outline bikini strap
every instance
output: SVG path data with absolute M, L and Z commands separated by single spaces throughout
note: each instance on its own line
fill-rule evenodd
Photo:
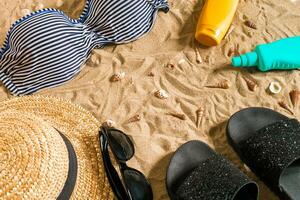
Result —
M 169 7 L 168 2 L 167 0 L 148 0 L 150 4 L 151 4 L 153 5 L 155 9 L 160 9 L 166 13 L 169 11 Z

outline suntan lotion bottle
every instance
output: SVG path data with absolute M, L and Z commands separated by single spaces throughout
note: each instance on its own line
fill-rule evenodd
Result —
M 236 11 L 239 0 L 206 0 L 198 21 L 195 37 L 198 42 L 206 46 L 214 46 L 220 44 L 220 43 L 224 37 L 230 26 L 233 18 Z
M 278 69 L 283 70 L 295 69 L 300 68 L 300 36 L 295 36 L 297 37 L 292 37 L 276 41 L 272 43 L 258 45 L 253 52 L 248 53 L 232 58 L 232 65 L 235 67 L 250 67 L 257 66 L 260 71 L 265 71 L 274 70 Z

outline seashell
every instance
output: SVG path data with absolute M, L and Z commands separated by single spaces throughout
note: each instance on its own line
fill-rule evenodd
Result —
M 232 33 L 235 28 L 235 26 L 233 25 L 231 25 L 226 34 L 224 38 L 225 39 L 227 39 L 230 34 Z
M 167 114 L 177 118 L 181 120 L 186 120 L 186 116 L 184 114 L 176 113 L 170 112 L 172 113 L 167 113 Z
M 257 29 L 257 27 L 255 23 L 249 20 L 246 20 L 244 23 L 245 25 L 253 29 Z
M 103 122 L 102 126 L 107 127 L 113 127 L 117 124 L 113 121 L 114 120 L 108 119 L 104 122 Z
M 130 118 L 125 122 L 126 124 L 136 122 L 141 120 L 141 116 L 138 114 L 136 115 L 134 115 L 134 116 Z
M 229 82 L 228 80 L 223 80 L 219 82 L 215 85 L 205 86 L 211 88 L 215 88 L 228 89 L 230 87 Z
M 196 124 L 199 129 L 200 125 L 200 124 L 204 115 L 204 113 L 205 109 L 203 107 L 199 107 L 196 111 L 197 116 L 196 123 Z
M 227 56 L 229 57 L 233 56 L 236 52 L 236 48 L 235 47 L 231 47 L 228 51 Z
M 251 172 L 251 169 L 245 164 L 244 163 L 244 167 L 247 172 Z
M 36 10 L 40 10 L 44 8 L 44 5 L 42 3 L 38 3 L 35 8 Z
M 295 106 L 298 104 L 300 92 L 299 90 L 292 90 L 289 94 L 291 101 L 294 107 Z
M 272 94 L 276 94 L 280 93 L 280 92 L 282 88 L 279 82 L 271 82 L 269 86 L 269 90 Z
M 148 73 L 149 78 L 150 77 L 154 77 L 155 75 L 152 71 Z
M 100 61 L 98 57 L 94 55 L 92 56 L 91 57 L 91 62 L 96 65 L 99 65 L 100 63 Z
M 169 96 L 167 92 L 165 90 L 161 89 L 157 91 L 153 94 L 158 98 L 161 99 L 167 99 Z
M 247 85 L 249 90 L 251 91 L 255 91 L 257 87 L 257 83 L 249 78 L 245 76 L 243 78 L 245 81 Z
M 280 106 L 289 112 L 293 115 L 294 113 L 293 112 L 284 101 L 280 101 L 278 102 L 279 106 Z
M 171 63 L 168 63 L 166 66 L 166 68 L 173 69 L 175 68 L 175 65 Z
M 122 80 L 125 76 L 125 72 L 118 72 L 120 73 L 115 73 L 110 79 L 111 82 L 116 82 Z
M 28 9 L 22 9 L 21 11 L 23 16 L 26 16 L 30 14 L 32 12 Z
M 57 7 L 61 7 L 64 3 L 64 1 L 62 0 L 57 0 L 56 5 Z
M 195 48 L 196 58 L 196 62 L 199 64 L 203 62 L 203 60 L 199 51 L 198 48 Z
M 178 62 L 179 65 L 185 63 L 187 61 L 184 59 L 180 59 Z

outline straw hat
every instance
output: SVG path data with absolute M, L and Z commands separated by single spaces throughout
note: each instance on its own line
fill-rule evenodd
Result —
M 102 199 L 104 200 L 113 199 L 113 195 L 110 188 L 109 183 L 105 175 L 99 144 L 99 139 L 98 132 L 100 124 L 91 114 L 82 108 L 69 102 L 52 97 L 31 96 L 17 98 L 0 103 L 0 199 L 65 199 L 69 197 L 72 199 Z

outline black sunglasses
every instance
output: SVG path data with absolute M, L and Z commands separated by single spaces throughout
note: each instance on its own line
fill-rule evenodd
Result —
M 100 144 L 104 165 L 105 170 L 109 181 L 117 200 L 153 200 L 153 195 L 151 186 L 144 175 L 139 171 L 135 169 L 131 168 L 126 165 L 126 161 L 130 160 L 134 154 L 134 146 L 130 138 L 126 134 L 121 131 L 117 129 L 111 128 L 101 127 L 100 134 Z M 119 165 L 122 177 L 122 181 L 113 165 L 108 150 L 108 146 L 109 146 L 115 158 Z

